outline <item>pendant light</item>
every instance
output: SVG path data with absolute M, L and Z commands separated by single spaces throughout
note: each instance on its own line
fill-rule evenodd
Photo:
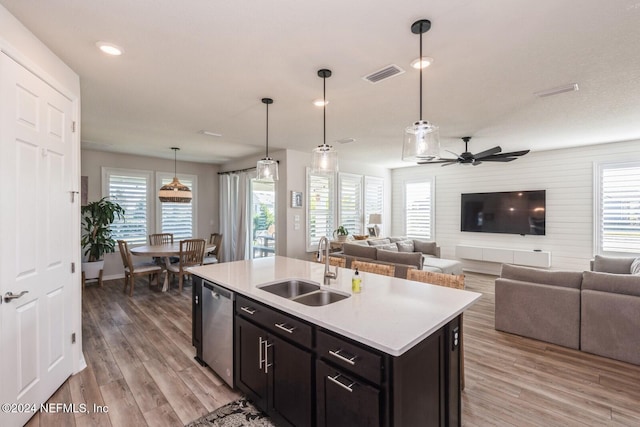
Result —
M 420 108 L 420 120 L 405 128 L 402 158 L 403 161 L 422 162 L 426 162 L 438 159 L 440 150 L 439 137 L 439 131 L 438 127 L 424 120 L 422 114 L 423 107 L 422 105 L 423 67 L 420 67 L 420 85 L 419 90 Z M 422 34 L 428 31 L 431 26 L 431 21 L 424 19 L 416 21 L 412 24 L 411 29 L 412 33 L 420 35 L 420 59 L 423 59 L 422 50 Z
M 159 199 L 161 202 L 184 203 L 190 203 L 192 200 L 192 192 L 188 187 L 180 183 L 177 177 L 177 152 L 181 148 L 173 147 L 170 149 L 174 150 L 174 177 L 171 183 L 162 186 L 159 192 Z
M 332 75 L 331 71 L 327 69 L 322 69 L 318 71 L 318 76 L 323 79 L 323 144 L 315 148 L 312 153 L 312 173 L 330 173 L 337 172 L 338 168 L 338 164 L 337 151 L 331 146 L 326 143 L 326 79 Z
M 278 166 L 277 162 L 269 157 L 268 146 L 269 115 L 268 114 L 269 105 L 275 102 L 270 98 L 262 98 L 262 103 L 266 104 L 266 150 L 265 157 L 257 162 L 257 175 L 256 179 L 259 181 L 268 182 L 278 181 Z

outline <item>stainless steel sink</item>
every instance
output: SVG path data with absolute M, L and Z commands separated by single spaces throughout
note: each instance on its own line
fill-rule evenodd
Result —
M 293 297 L 293 301 L 310 306 L 322 306 L 326 305 L 348 298 L 350 295 L 327 290 L 319 290 L 314 292 L 313 292 L 294 298 Z
M 298 297 L 319 290 L 320 288 L 319 284 L 294 279 L 287 280 L 270 284 L 257 286 L 258 288 L 279 296 L 290 299 Z

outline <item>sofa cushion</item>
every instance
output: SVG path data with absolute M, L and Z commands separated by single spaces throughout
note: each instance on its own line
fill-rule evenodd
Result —
M 357 257 L 362 258 L 376 259 L 376 247 L 365 245 L 356 244 L 350 243 L 344 243 L 343 246 L 343 252 L 345 255 L 349 255 Z
M 377 254 L 377 259 L 382 261 L 401 264 L 412 265 L 419 269 L 423 268 L 422 267 L 422 254 L 417 252 L 413 253 L 409 253 L 395 252 L 387 250 L 382 249 L 378 249 Z
M 640 275 L 640 258 L 636 258 L 632 263 L 630 269 L 630 274 L 635 275 Z
M 395 242 L 398 251 L 401 252 L 414 252 L 414 244 L 413 240 L 406 240 L 402 241 L 399 241 Z
M 395 243 L 390 243 L 384 245 L 376 246 L 376 248 L 381 249 L 387 250 L 389 251 L 398 252 L 398 248 Z
M 501 278 L 511 279 L 526 282 L 532 282 L 547 285 L 551 285 L 571 288 L 580 289 L 583 280 L 583 276 L 582 272 L 568 271 L 555 271 L 504 264 L 502 267 Z
M 436 250 L 437 244 L 433 241 L 429 241 L 414 239 L 414 249 L 416 252 L 420 252 L 424 254 L 436 255 Z
M 379 246 L 388 245 L 392 242 L 387 238 L 383 238 L 379 239 L 371 239 L 367 240 L 370 246 Z
M 634 296 L 640 296 L 640 277 L 629 274 L 618 274 L 597 272 L 583 271 L 582 290 L 592 290 Z
M 630 267 L 635 258 L 606 257 L 606 256 L 596 255 L 594 259 L 593 266 L 593 271 L 597 272 L 601 272 L 619 274 L 630 274 Z
M 399 241 L 409 240 L 408 239 L 406 236 L 391 236 L 389 237 L 388 237 L 391 243 L 395 243 Z

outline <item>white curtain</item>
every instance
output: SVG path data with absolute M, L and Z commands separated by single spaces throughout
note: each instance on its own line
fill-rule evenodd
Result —
M 248 200 L 250 180 L 256 173 L 249 171 L 230 174 L 224 174 L 220 176 L 220 229 L 223 236 L 223 240 L 221 254 L 221 261 L 231 261 L 248 259 L 249 251 L 249 241 L 247 237 L 250 229 L 250 205 Z

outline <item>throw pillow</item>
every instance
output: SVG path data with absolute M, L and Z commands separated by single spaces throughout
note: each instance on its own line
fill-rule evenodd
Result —
M 632 262 L 630 270 L 630 274 L 635 275 L 640 275 L 640 258 L 637 258 Z
M 395 242 L 407 240 L 407 237 L 405 236 L 393 236 L 389 237 L 390 242 L 395 243 Z
M 380 261 L 414 266 L 419 269 L 423 268 L 422 267 L 422 254 L 418 252 L 410 253 L 393 252 L 388 250 L 378 249 L 377 254 L 377 259 Z
M 390 243 L 385 245 L 379 246 L 377 246 L 378 249 L 382 249 L 395 252 L 398 252 L 398 248 L 395 243 Z
M 415 239 L 413 240 L 414 244 L 414 249 L 416 252 L 420 252 L 424 254 L 436 255 L 436 242 L 431 241 L 427 241 Z
M 400 241 L 396 242 L 398 252 L 414 252 L 414 244 L 413 240 L 403 240 L 405 241 Z
M 385 238 L 380 238 L 382 239 L 369 239 L 368 242 L 370 246 L 380 246 L 387 245 L 391 243 L 389 239 Z

